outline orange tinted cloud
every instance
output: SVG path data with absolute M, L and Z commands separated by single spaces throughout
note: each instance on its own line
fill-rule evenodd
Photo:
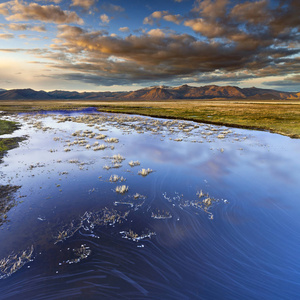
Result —
M 4 3 L 0 9 L 0 13 L 5 15 L 8 21 L 21 21 L 36 20 L 44 22 L 60 24 L 65 23 L 69 23 L 84 24 L 83 20 L 74 12 L 63 10 L 58 6 L 52 5 L 40 5 L 36 3 L 32 3 L 28 4 L 16 0 Z

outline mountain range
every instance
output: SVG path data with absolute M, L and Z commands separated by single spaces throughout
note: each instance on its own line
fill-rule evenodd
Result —
M 187 99 L 214 99 L 218 98 L 225 99 L 240 99 L 275 100 L 300 99 L 300 92 L 285 92 L 269 89 L 263 89 L 254 87 L 250 88 L 240 88 L 236 86 L 225 86 L 209 85 L 197 87 L 186 85 L 176 87 L 158 86 L 140 89 L 135 91 L 125 92 L 82 92 L 57 90 L 48 92 L 42 90 L 40 91 L 36 91 L 32 89 L 18 89 L 6 90 L 0 89 L 0 100 L 142 100 L 149 101 L 164 100 Z

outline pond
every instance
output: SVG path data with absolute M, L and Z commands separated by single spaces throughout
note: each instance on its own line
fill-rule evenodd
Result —
M 2 198 L 0 208 L 0 299 L 58 299 L 75 298 L 98 299 L 102 298 L 148 299 L 298 299 L 300 290 L 300 265 L 299 261 L 300 229 L 300 141 L 271 133 L 230 128 L 177 120 L 158 119 L 134 115 L 98 113 L 95 109 L 12 115 L 1 118 L 21 122 L 22 128 L 4 137 L 23 136 L 28 137 L 5 156 L 1 165 Z

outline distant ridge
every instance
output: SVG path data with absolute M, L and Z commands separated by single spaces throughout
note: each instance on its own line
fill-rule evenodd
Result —
M 262 89 L 254 87 L 250 88 L 240 88 L 236 86 L 226 86 L 208 85 L 199 87 L 195 87 L 186 85 L 182 85 L 177 87 L 168 87 L 164 86 L 150 87 L 128 92 L 84 92 L 80 93 L 75 91 L 74 92 L 57 90 L 49 92 L 42 91 L 37 91 L 30 89 L 20 89 L 6 90 L 0 89 L 0 100 L 138 100 L 155 101 L 164 100 L 187 99 L 213 99 L 217 98 L 228 99 L 248 99 L 275 100 L 300 99 L 300 92 L 285 92 L 269 89 Z

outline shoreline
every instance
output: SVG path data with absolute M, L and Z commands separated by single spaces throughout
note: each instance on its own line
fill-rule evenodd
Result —
M 161 118 L 187 120 L 202 123 L 245 129 L 264 131 L 283 135 L 292 138 L 300 138 L 300 101 L 292 101 L 286 100 L 282 101 L 262 100 L 251 101 L 241 100 L 187 100 L 165 101 L 95 101 L 44 101 L 34 100 L 32 101 L 0 101 L 0 109 L 4 114 L 24 112 L 31 112 L 57 110 L 77 110 L 81 108 L 94 107 L 100 112 L 133 114 Z

